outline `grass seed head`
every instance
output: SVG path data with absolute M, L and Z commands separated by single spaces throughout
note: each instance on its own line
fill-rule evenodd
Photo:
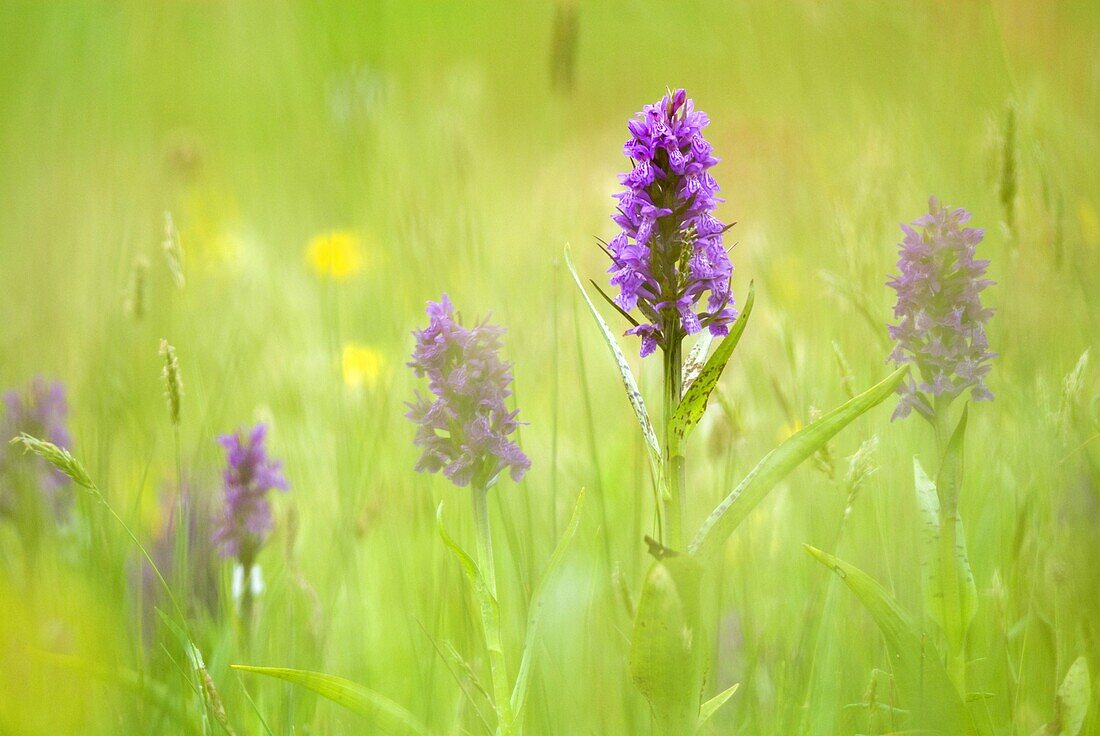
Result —
M 162 339 L 160 343 L 160 354 L 165 361 L 162 373 L 165 382 L 166 392 L 171 419 L 173 424 L 178 426 L 180 421 L 181 398 L 183 391 L 182 380 L 177 355 L 174 347 L 168 343 L 166 339 Z

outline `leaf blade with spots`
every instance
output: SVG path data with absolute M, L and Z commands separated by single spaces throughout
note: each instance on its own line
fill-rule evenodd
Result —
M 691 382 L 669 420 L 672 433 L 678 444 L 682 445 L 704 414 L 711 394 L 715 388 L 745 329 L 754 305 L 754 287 L 750 285 L 749 293 L 742 311 L 729 333 L 706 362 L 696 378 Z

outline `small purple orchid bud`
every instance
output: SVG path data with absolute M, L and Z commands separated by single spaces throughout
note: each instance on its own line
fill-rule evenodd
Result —
M 213 537 L 223 557 L 235 557 L 246 567 L 250 566 L 272 530 L 274 524 L 268 494 L 271 489 L 288 490 L 289 484 L 282 472 L 282 463 L 267 456 L 266 445 L 267 426 L 261 422 L 246 433 L 242 431 L 221 436 L 218 441 L 227 451 L 227 466 L 223 473 L 225 504 L 221 522 Z

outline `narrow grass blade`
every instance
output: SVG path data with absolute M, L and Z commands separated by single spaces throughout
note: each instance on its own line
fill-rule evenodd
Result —
M 582 509 L 586 493 L 583 488 L 579 494 L 569 522 L 556 545 L 549 562 L 532 595 L 529 607 L 526 634 L 520 665 L 511 698 L 512 709 L 515 717 L 519 717 L 526 700 L 528 679 L 536 655 L 544 594 L 549 581 L 564 557 L 580 523 Z
M 729 536 L 754 507 L 791 471 L 820 448 L 848 424 L 887 398 L 906 374 L 908 366 L 897 369 L 881 382 L 810 424 L 765 456 L 758 464 L 714 510 L 704 522 L 689 546 L 689 553 L 704 563 L 720 550 Z
M 643 399 L 632 372 L 613 334 L 583 287 L 572 260 L 570 247 L 566 245 L 564 253 L 565 261 L 571 275 L 590 310 L 616 362 L 628 398 L 633 408 L 644 437 L 654 478 L 660 477 L 662 451 Z
M 669 421 L 674 436 L 681 445 L 704 414 L 711 394 L 716 386 L 745 329 L 754 304 L 754 286 L 750 285 L 748 296 L 741 313 L 727 336 L 721 342 L 685 393 Z
M 437 641 L 419 620 L 414 619 L 419 627 L 444 663 L 469 706 L 483 726 L 486 733 L 492 733 L 493 729 L 483 712 L 480 704 L 475 695 L 480 695 L 482 700 L 486 703 L 491 703 L 493 697 L 481 683 L 473 667 L 457 650 L 449 640 Z
M 242 693 L 252 709 L 254 714 L 259 722 L 265 733 L 269 736 L 275 736 L 263 715 L 258 705 L 245 685 L 239 671 L 236 675 Z
M 22 444 L 25 450 L 31 451 L 71 478 L 75 483 L 93 495 L 118 523 L 148 564 L 165 592 L 179 621 L 175 622 L 158 609 L 157 613 L 179 639 L 192 664 L 197 683 L 191 683 L 200 694 L 205 717 L 208 709 L 224 732 L 233 735 L 232 729 L 217 691 L 202 662 L 201 655 L 190 633 L 187 618 L 173 591 L 147 549 L 110 503 L 79 461 L 67 450 L 52 443 L 21 433 L 18 437 L 11 440 L 11 444 Z
M 130 669 L 119 667 L 104 667 L 72 655 L 42 652 L 41 656 L 53 664 L 106 682 L 133 693 L 149 705 L 158 710 L 177 724 L 181 732 L 195 736 L 201 736 L 202 732 L 196 723 L 188 717 L 188 712 L 180 708 L 180 698 L 178 692 L 170 689 L 161 682 Z
M 433 733 L 411 713 L 399 704 L 377 692 L 344 678 L 322 673 L 284 668 L 254 666 L 234 664 L 232 668 L 240 671 L 258 674 L 292 683 L 312 691 L 362 716 L 382 721 L 385 730 L 429 736 Z
M 437 525 L 439 533 L 444 543 L 458 559 L 473 587 L 480 606 L 483 624 L 486 631 L 486 648 L 489 658 L 496 694 L 493 700 L 493 706 L 499 721 L 509 721 L 510 697 L 506 703 L 499 700 L 505 696 L 497 688 L 497 683 L 504 681 L 505 663 L 504 654 L 498 640 L 489 633 L 494 630 L 499 631 L 499 609 L 498 602 L 477 564 L 446 531 L 442 518 L 443 505 L 441 501 L 437 509 Z
M 867 574 L 855 567 L 809 545 L 803 546 L 818 561 L 839 576 L 872 616 L 883 635 L 891 655 L 893 673 L 898 686 L 902 706 L 910 710 L 914 721 L 911 725 L 934 733 L 974 735 L 978 733 L 965 705 L 954 687 L 939 655 L 892 596 Z
M 210 715 L 228 736 L 236 736 L 229 720 L 222 700 L 214 682 L 207 669 L 203 656 L 186 631 L 161 609 L 154 609 L 164 624 L 175 636 L 186 655 L 198 685 L 197 689 L 205 715 Z
M 657 725 L 656 732 L 666 736 L 685 736 L 694 732 L 699 720 L 702 679 L 699 611 L 699 592 L 702 567 L 689 556 L 679 555 L 654 561 L 646 577 L 635 617 L 630 658 L 630 670 L 634 684 L 650 703 Z
M 701 705 L 698 723 L 698 727 L 702 727 L 732 696 L 740 688 L 740 683 L 736 683 Z

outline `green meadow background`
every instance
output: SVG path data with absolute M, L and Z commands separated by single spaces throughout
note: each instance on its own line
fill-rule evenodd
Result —
M 257 603 L 254 642 L 244 647 L 229 598 L 230 566 L 219 565 L 220 604 L 194 612 L 195 636 L 237 734 L 379 733 L 379 725 L 292 686 L 228 669 L 234 662 L 338 673 L 398 701 L 439 734 L 485 734 L 471 673 L 488 682 L 475 599 L 434 528 L 437 503 L 454 537 L 473 548 L 468 491 L 414 471 L 413 426 L 401 416 L 418 383 L 404 367 L 426 301 L 447 291 L 468 321 L 489 314 L 507 329 L 524 448 L 534 465 L 522 483 L 501 482 L 490 494 L 506 644 L 515 671 L 528 600 L 582 487 L 589 491 L 578 536 L 553 580 L 525 724 L 528 734 L 655 734 L 628 670 L 630 619 L 620 590 L 636 595 L 649 560 L 642 536 L 653 531 L 652 490 L 644 447 L 609 354 L 564 267 L 563 247 L 570 242 L 582 275 L 603 282 L 606 263 L 594 240 L 615 234 L 610 217 L 628 116 L 680 85 L 713 120 L 707 132 L 717 155 L 739 300 L 755 282 L 757 308 L 705 422 L 691 441 L 687 524 L 691 530 L 767 450 L 824 410 L 884 377 L 898 224 L 923 214 L 930 194 L 972 211 L 997 285 L 988 291 L 995 403 L 972 405 L 961 508 L 980 602 L 968 639 L 969 679 L 996 734 L 1030 734 L 1055 717 L 1055 690 L 1077 656 L 1100 673 L 1100 216 L 1100 7 L 1094 2 L 644 2 L 579 0 L 575 54 L 555 39 L 553 2 L 300 2 L 235 0 L 108 2 L 0 2 L 0 386 L 20 386 L 37 373 L 62 379 L 70 390 L 73 448 L 125 521 L 148 543 L 163 523 L 177 468 L 157 349 L 161 337 L 176 345 L 185 382 L 179 449 L 192 493 L 219 502 L 222 452 L 214 436 L 265 419 L 293 490 L 274 499 L 278 528 L 260 558 L 267 589 Z M 916 615 L 922 608 L 912 456 L 933 465 L 931 435 L 917 418 L 891 424 L 892 399 L 852 424 L 831 444 L 838 480 L 807 463 L 781 484 L 735 533 L 705 587 L 712 651 L 705 698 L 738 681 L 742 687 L 703 731 L 715 734 L 866 734 L 891 732 L 889 713 L 866 702 L 890 703 L 889 658 L 877 628 L 852 594 L 801 548 L 812 543 L 866 569 Z M 138 553 L 103 507 L 81 495 L 76 532 L 54 539 L 47 561 L 27 580 L 13 530 L 0 530 L 0 734 L 202 733 L 177 640 L 143 608 L 134 584 Z M 363 270 L 340 282 L 317 275 L 304 257 L 310 238 L 333 229 L 353 232 L 362 244 Z M 383 361 L 375 380 L 349 388 L 340 369 L 344 345 L 368 345 Z M 877 471 L 850 504 L 842 482 L 849 455 L 875 435 Z M 172 212 L 185 254 L 186 285 L 177 288 L 161 254 L 165 211 Z M 660 366 L 623 339 L 653 411 L 660 406 Z M 128 314 L 136 258 L 148 261 L 143 318 Z M 553 85 L 554 56 L 575 70 L 572 84 Z M 1010 214 L 1002 197 L 1006 168 L 1017 189 Z M 1082 733 L 1100 733 L 1095 702 Z M 453 645 L 470 671 L 442 653 Z

